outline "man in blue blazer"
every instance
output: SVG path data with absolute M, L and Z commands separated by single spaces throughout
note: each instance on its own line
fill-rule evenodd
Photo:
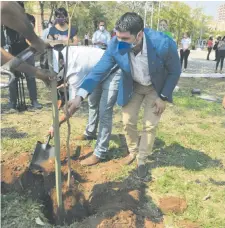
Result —
M 127 12 L 116 22 L 116 36 L 111 41 L 106 51 L 101 59 L 93 69 L 86 77 L 79 89 L 75 98 L 69 102 L 69 114 L 71 115 L 78 109 L 81 104 L 82 100 L 86 98 L 107 75 L 114 65 L 118 64 L 121 69 L 123 74 L 120 81 L 117 102 L 122 107 L 124 128 L 129 154 L 124 160 L 124 164 L 131 164 L 137 157 L 138 173 L 139 178 L 145 178 L 147 174 L 146 161 L 152 150 L 155 138 L 156 128 L 160 119 L 161 115 L 165 109 L 167 101 L 172 103 L 172 93 L 179 79 L 181 72 L 181 68 L 176 45 L 174 41 L 169 37 L 160 32 L 149 29 L 144 29 L 143 19 L 135 13 Z M 142 104 L 144 109 L 143 122 L 143 129 L 140 142 L 137 129 L 138 115 Z M 94 154 L 82 162 L 83 164 L 90 165 L 96 164 L 102 160 Z

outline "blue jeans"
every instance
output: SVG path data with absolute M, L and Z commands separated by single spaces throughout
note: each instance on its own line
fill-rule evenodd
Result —
M 93 92 L 88 98 L 89 108 L 89 115 L 88 124 L 86 128 L 85 134 L 89 136 L 96 136 L 98 127 L 99 123 L 99 130 L 96 144 L 95 148 L 94 153 L 98 158 L 104 159 L 108 149 L 112 128 L 113 108 L 116 102 L 118 93 L 118 87 L 121 75 L 121 71 L 120 69 L 113 73 L 96 88 Z

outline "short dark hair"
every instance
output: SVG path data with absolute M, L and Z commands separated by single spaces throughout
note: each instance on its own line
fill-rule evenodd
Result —
M 105 23 L 106 25 L 105 20 L 99 20 L 98 24 L 101 24 L 99 23 L 104 22 L 104 25 Z
M 62 7 L 63 8 L 59 8 L 55 10 L 55 17 L 57 17 L 57 16 L 62 14 L 66 17 L 68 17 L 68 13 L 66 9 Z
M 158 22 L 160 23 L 164 21 L 168 26 L 168 21 L 166 19 L 162 19 Z
M 129 32 L 133 35 L 137 35 L 139 33 L 137 32 L 143 31 L 144 27 L 144 23 L 142 18 L 137 14 L 133 12 L 127 12 L 119 18 L 119 19 L 116 23 L 115 29 L 120 32 Z

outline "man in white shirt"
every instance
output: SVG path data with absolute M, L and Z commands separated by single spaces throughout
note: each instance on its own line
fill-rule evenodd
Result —
M 105 23 L 104 21 L 100 21 L 99 24 L 99 30 L 98 30 L 94 33 L 92 38 L 92 42 L 95 47 L 100 48 L 105 50 L 107 47 L 107 46 L 110 41 L 111 37 L 109 32 L 105 29 Z
M 98 139 L 95 147 L 94 154 L 104 159 L 108 149 L 112 128 L 112 124 L 113 108 L 116 102 L 117 98 L 118 91 L 118 87 L 121 76 L 121 72 L 117 66 L 109 72 L 109 76 L 97 86 L 93 92 L 88 96 L 89 110 L 89 117 L 87 126 L 85 132 L 80 136 L 76 137 L 76 139 L 81 140 L 89 140 Z M 68 54 L 68 70 L 66 75 L 69 86 L 69 100 L 73 100 L 76 96 L 78 89 L 92 69 L 96 64 L 102 57 L 105 51 L 101 49 L 93 47 L 75 46 L 70 46 Z M 66 58 L 66 47 L 62 51 L 64 61 Z M 65 121 L 65 117 L 61 117 L 60 125 Z M 49 131 L 53 136 L 53 131 L 52 126 Z M 63 75 L 63 72 L 61 71 L 59 76 Z M 83 162 L 80 163 L 83 165 L 88 165 Z M 97 135 L 97 130 L 98 130 L 98 136 Z M 99 126 L 99 131 L 98 128 L 98 124 Z

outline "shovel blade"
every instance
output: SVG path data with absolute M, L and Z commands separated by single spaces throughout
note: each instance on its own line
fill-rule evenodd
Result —
M 34 152 L 30 166 L 31 165 L 38 165 L 38 166 L 42 164 L 42 163 L 46 161 L 50 158 L 55 156 L 55 152 L 54 147 L 53 147 L 48 144 L 42 144 L 41 142 L 37 142 L 36 147 L 34 151 Z

